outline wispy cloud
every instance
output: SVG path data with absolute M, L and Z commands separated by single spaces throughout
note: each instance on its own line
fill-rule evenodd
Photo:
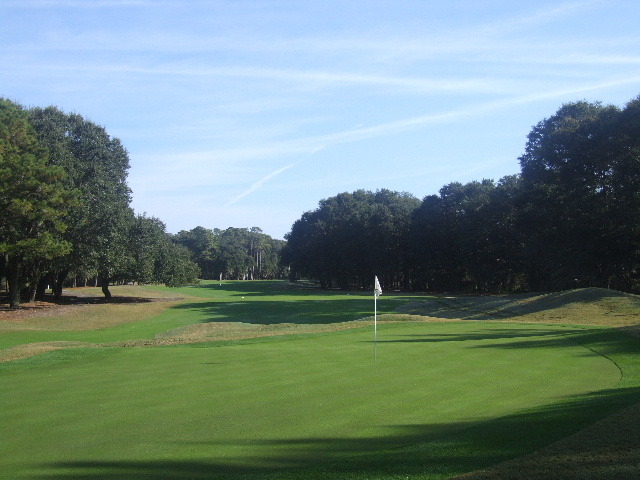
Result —
M 395 134 L 409 129 L 418 128 L 429 124 L 452 121 L 461 118 L 486 114 L 492 111 L 549 99 L 572 97 L 577 95 L 609 88 L 640 83 L 640 71 L 636 76 L 620 78 L 614 78 L 604 81 L 548 91 L 544 91 L 505 98 L 488 102 L 484 102 L 458 109 L 453 109 L 436 113 L 413 117 L 366 128 L 355 129 L 319 137 L 318 140 L 327 144 L 336 143 L 343 143 L 370 138 L 378 136 Z
M 7 0 L 2 3 L 4 7 L 27 9 L 40 8 L 77 8 L 88 9 L 120 7 L 134 6 L 157 7 L 170 2 L 160 0 L 156 1 L 148 0 L 93 0 L 89 1 L 83 0 Z
M 604 4 L 602 0 L 584 0 L 567 2 L 549 7 L 528 9 L 518 15 L 512 15 L 501 20 L 471 25 L 458 29 L 435 30 L 431 33 L 401 32 L 393 31 L 381 36 L 372 34 L 366 31 L 325 33 L 321 35 L 314 33 L 295 36 L 261 35 L 259 29 L 252 33 L 230 30 L 212 34 L 211 31 L 179 30 L 170 35 L 146 25 L 133 29 L 102 30 L 86 32 L 69 29 L 49 38 L 47 42 L 33 41 L 31 48 L 43 51 L 60 49 L 69 51 L 90 50 L 190 53 L 217 52 L 272 54 L 280 55 L 306 53 L 328 55 L 332 57 L 356 58 L 363 55 L 367 58 L 383 58 L 403 56 L 411 57 L 424 55 L 446 57 L 456 52 L 472 52 L 494 48 L 496 39 L 503 40 L 508 34 L 513 42 L 513 34 L 523 30 L 564 19 L 577 12 Z M 152 7 L 156 9 L 164 7 L 178 8 L 181 2 L 156 0 L 7 0 L 1 6 L 7 8 L 27 8 L 62 7 L 73 8 Z M 202 14 L 215 16 L 229 13 L 222 3 L 196 2 L 207 7 Z
M 504 93 L 509 84 L 497 78 L 486 78 L 481 77 L 460 79 L 443 77 L 403 77 L 382 75 L 373 73 L 363 73 L 252 67 L 241 66 L 211 67 L 200 65 L 175 65 L 148 67 L 135 66 L 124 64 L 106 64 L 68 63 L 63 65 L 59 64 L 38 65 L 38 70 L 65 73 L 70 71 L 83 72 L 87 74 L 134 74 L 163 77 L 169 76 L 184 77 L 199 77 L 216 79 L 221 77 L 254 79 L 259 80 L 271 80 L 286 83 L 299 83 L 308 88 L 347 85 L 376 86 L 398 88 L 420 93 L 451 92 L 472 93 Z M 26 63 L 20 67 L 14 66 L 13 69 L 35 69 L 33 65 Z
M 549 23 L 564 19 L 578 12 L 581 12 L 588 8 L 604 4 L 603 0 L 580 0 L 556 4 L 549 7 L 539 8 L 535 8 L 537 4 L 531 4 L 535 9 L 517 16 L 511 16 L 503 20 L 492 22 L 482 25 L 478 29 L 479 32 L 501 35 L 505 33 L 526 29 L 537 25 Z
M 431 124 L 437 124 L 450 122 L 467 117 L 485 115 L 498 110 L 545 100 L 579 95 L 594 91 L 636 83 L 640 83 L 640 75 L 630 78 L 616 79 L 564 89 L 521 95 L 490 102 L 485 102 L 459 109 L 453 109 L 441 112 L 408 118 L 364 128 L 356 128 L 321 136 L 299 139 L 289 144 L 304 148 L 314 148 L 307 156 L 311 156 L 321 150 L 334 145 L 361 141 L 373 138 L 398 134 L 408 130 L 421 128 Z M 266 183 L 282 173 L 302 163 L 306 158 L 287 165 L 272 172 L 255 182 L 246 190 L 229 201 L 225 206 L 230 206 L 258 190 Z M 264 146 L 264 151 L 273 151 L 276 145 Z M 281 148 L 283 144 L 279 144 L 277 148 Z M 263 151 L 260 147 L 255 151 Z
M 265 160 L 290 157 L 300 158 L 263 175 L 223 205 L 232 206 L 258 191 L 266 184 L 285 172 L 301 165 L 308 159 L 321 151 L 335 146 L 395 135 L 405 132 L 454 122 L 460 119 L 490 115 L 498 111 L 532 103 L 556 99 L 576 100 L 590 92 L 640 83 L 640 72 L 636 77 L 614 78 L 604 81 L 548 91 L 542 91 L 485 102 L 481 102 L 460 108 L 445 110 L 364 127 L 357 127 L 321 135 L 302 137 L 264 143 L 247 147 L 222 149 L 176 154 L 152 154 L 148 160 L 143 156 L 135 155 L 137 161 L 154 164 L 154 170 L 145 172 L 143 178 L 133 177 L 137 192 L 174 190 L 184 188 L 214 187 L 237 188 L 255 173 L 257 160 L 263 165 Z

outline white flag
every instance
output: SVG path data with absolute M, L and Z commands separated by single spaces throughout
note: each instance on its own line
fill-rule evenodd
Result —
M 375 276 L 375 283 L 374 290 L 374 294 L 376 298 L 382 294 L 382 290 L 379 282 L 377 276 Z

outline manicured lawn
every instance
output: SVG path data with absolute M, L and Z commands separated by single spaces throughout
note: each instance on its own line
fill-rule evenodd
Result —
M 619 409 L 640 400 L 640 348 L 637 340 L 611 329 L 558 325 L 455 321 L 444 323 L 410 322 L 379 324 L 376 362 L 373 356 L 373 332 L 370 326 L 335 332 L 161 347 L 115 348 L 87 348 L 60 350 L 0 364 L 0 471 L 5 478 L 128 479 L 153 478 L 357 479 L 446 478 L 522 455 L 570 434 Z M 153 318 L 103 330 L 58 332 L 106 341 L 126 337 L 124 327 L 149 335 L 185 324 L 212 321 L 320 323 L 351 320 L 370 315 L 370 296 L 284 291 L 269 283 L 247 283 L 187 290 L 196 297 Z M 403 302 L 387 297 L 378 304 L 388 312 Z
M 200 286 L 175 289 L 160 287 L 149 287 L 148 291 L 158 291 L 172 297 L 183 295 L 194 297 L 175 307 L 166 310 L 160 315 L 132 322 L 126 322 L 103 328 L 88 330 L 69 328 L 64 319 L 49 318 L 41 330 L 8 330 L 0 323 L 0 350 L 16 345 L 48 341 L 69 341 L 99 343 L 152 338 L 159 333 L 195 323 L 220 322 L 241 322 L 257 324 L 291 323 L 306 324 L 321 324 L 351 321 L 373 315 L 373 302 L 370 295 L 303 291 L 282 288 L 283 282 L 254 281 L 256 282 L 205 282 Z M 399 302 L 390 296 L 387 302 L 379 302 L 379 313 L 392 312 Z M 82 291 L 99 295 L 99 289 L 82 289 Z M 146 305 L 133 305 L 128 308 L 144 308 Z M 116 295 L 121 290 L 112 287 Z M 111 314 L 105 310 L 104 316 Z M 117 305 L 119 309 L 127 306 Z

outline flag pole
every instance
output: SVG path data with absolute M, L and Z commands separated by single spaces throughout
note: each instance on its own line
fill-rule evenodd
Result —
M 377 361 L 377 294 L 374 293 L 374 362 Z
M 379 281 L 376 275 L 374 278 L 374 361 L 377 361 L 377 297 L 382 294 L 382 290 Z

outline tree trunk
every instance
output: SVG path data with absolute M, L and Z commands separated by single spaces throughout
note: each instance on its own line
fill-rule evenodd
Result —
M 52 286 L 54 297 L 56 302 L 60 302 L 62 298 L 63 290 L 63 286 L 67 276 L 68 276 L 68 270 L 63 270 L 56 273 L 53 279 Z
M 31 270 L 28 289 L 27 302 L 30 303 L 34 303 L 36 299 L 37 289 L 38 289 L 38 285 L 40 278 L 40 267 L 38 262 Z
M 7 258 L 8 258 L 7 254 L 2 254 L 4 255 L 0 255 L 0 288 L 4 285 L 7 289 L 9 285 L 6 285 L 6 279 L 7 273 L 6 274 L 7 263 Z M 4 282 L 3 284 L 3 280 L 5 280 Z
M 9 256 L 7 260 L 6 269 L 7 281 L 9 289 L 9 304 L 10 308 L 18 308 L 20 305 L 20 295 L 19 272 L 19 262 L 15 259 Z
M 102 273 L 99 277 L 101 288 L 105 298 L 109 301 L 112 297 L 112 295 L 109 289 L 110 276 L 106 273 Z
M 27 302 L 30 303 L 34 303 L 36 299 L 37 290 L 38 285 L 38 281 L 39 280 L 35 279 L 29 283 L 28 294 L 28 298 Z
M 37 286 L 36 293 L 36 299 L 39 300 L 44 300 L 45 298 L 46 292 L 46 288 L 51 279 L 49 274 L 39 279 Z

